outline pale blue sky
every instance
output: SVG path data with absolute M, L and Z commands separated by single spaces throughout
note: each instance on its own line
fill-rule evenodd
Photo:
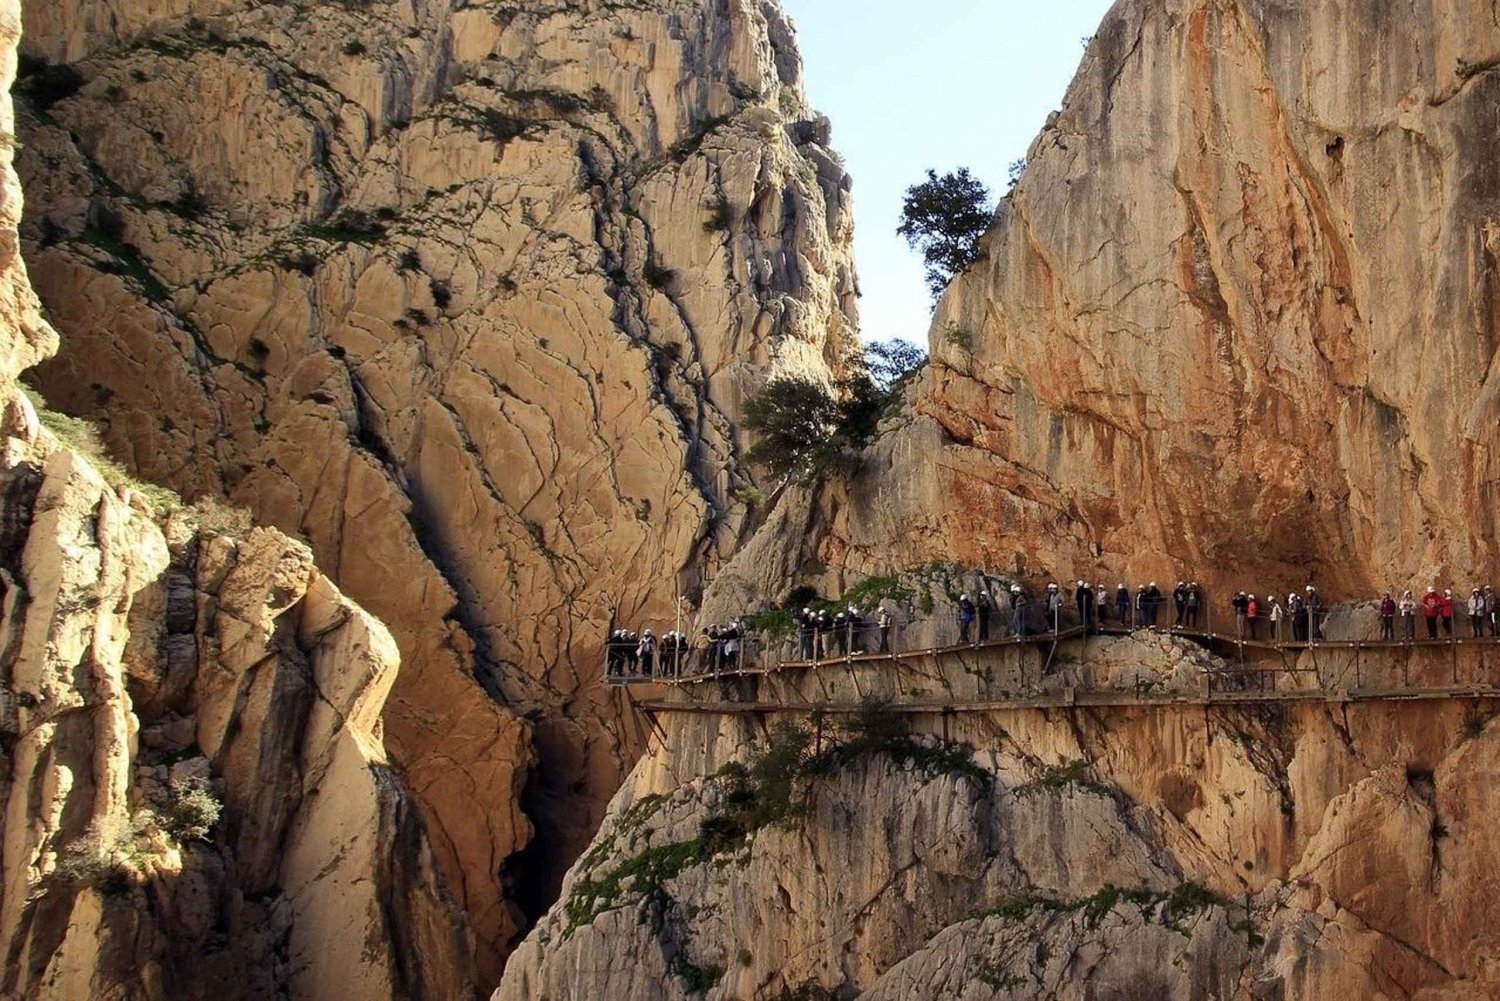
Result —
M 900 337 L 925 346 L 931 310 L 920 260 L 895 233 L 905 189 L 923 178 L 929 167 L 941 173 L 967 165 L 998 195 L 1006 191 L 1009 162 L 1022 157 L 1050 112 L 1058 107 L 1084 52 L 1081 39 L 1094 33 L 1111 0 L 1055 0 L 1039 4 L 992 0 L 782 0 L 796 23 L 811 102 L 833 120 L 833 142 L 854 178 L 857 263 L 860 271 L 862 328 L 866 341 Z

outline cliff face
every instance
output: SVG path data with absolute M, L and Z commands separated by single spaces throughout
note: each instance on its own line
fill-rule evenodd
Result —
M 240 541 L 202 527 L 203 513 L 166 514 L 165 497 L 101 469 L 46 428 L 77 436 L 78 428 L 50 414 L 43 423 L 14 377 L 56 347 L 57 334 L 43 321 L 17 248 L 22 201 L 6 142 L 0 152 L 0 758 L 0 993 L 9 998 L 217 999 L 237 997 L 474 997 L 473 948 L 440 874 L 414 802 L 384 754 L 381 713 L 399 663 L 392 635 L 318 573 L 307 546 L 267 529 L 240 532 Z M 9 91 L 21 14 L 16 0 L 0 1 L 0 130 L 13 139 Z
M 837 371 L 852 340 L 854 300 L 847 176 L 826 148 L 828 125 L 806 106 L 789 26 L 771 0 L 597 4 L 496 3 L 457 5 L 35 2 L 25 5 L 32 75 L 21 165 L 32 206 L 25 234 L 38 289 L 68 341 L 37 379 L 59 407 L 103 422 L 108 445 L 140 475 L 193 496 L 227 496 L 266 522 L 305 535 L 330 578 L 391 627 L 404 661 L 385 715 L 386 741 L 420 802 L 444 870 L 478 933 L 482 975 L 492 980 L 520 920 L 516 903 L 536 905 L 582 846 L 642 740 L 636 722 L 596 684 L 607 623 L 670 618 L 674 594 L 690 594 L 747 530 L 749 484 L 734 423 L 745 392 L 771 371 Z M 48 85 L 64 62 L 80 75 L 71 86 Z M 519 860 L 536 823 L 536 849 Z
M 751 795 L 736 763 L 766 761 L 766 735 L 792 716 L 665 714 L 662 734 L 617 797 L 595 843 L 568 878 L 561 901 L 514 955 L 496 999 L 583 997 L 637 998 L 844 997 L 918 999 L 1177 997 L 1324 999 L 1389 997 L 1480 998 L 1500 990 L 1491 958 L 1498 943 L 1485 915 L 1497 885 L 1489 861 L 1500 846 L 1490 822 L 1500 738 L 1490 712 L 1450 703 L 1004 710 L 911 716 L 912 736 L 894 740 L 878 727 L 836 739 L 866 741 L 863 753 L 826 756 L 844 717 L 823 720 L 820 760 L 796 779 L 806 805 L 789 819 L 745 831 L 742 817 L 771 786 L 750 776 Z M 1120 639 L 1088 654 L 1092 663 L 1128 663 L 1139 676 L 1169 681 L 1183 658 L 1207 655 L 1172 641 Z M 973 688 L 970 671 L 952 663 L 945 678 L 909 671 L 904 684 L 887 670 L 889 684 Z M 789 676 L 763 683 L 849 703 L 856 693 Z
M 1002 204 L 979 261 L 952 283 L 933 320 L 931 367 L 911 393 L 906 422 L 881 441 L 828 527 L 823 562 L 860 574 L 942 558 L 1005 570 L 1070 578 L 1097 566 L 1113 581 L 1197 577 L 1223 588 L 1298 583 L 1313 575 L 1331 594 L 1494 575 L 1499 381 L 1496 241 L 1500 178 L 1494 166 L 1500 30 L 1491 3 L 1295 3 L 1266 0 L 1119 2 L 1094 36 L 1063 106 L 1032 146 L 1023 179 Z

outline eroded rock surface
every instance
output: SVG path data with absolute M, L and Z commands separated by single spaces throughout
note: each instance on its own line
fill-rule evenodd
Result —
M 737 543 L 747 524 L 750 481 L 735 424 L 745 394 L 771 372 L 835 373 L 851 343 L 855 302 L 848 176 L 828 149 L 828 123 L 807 106 L 789 24 L 771 0 L 613 4 L 480 3 L 463 5 L 44 2 L 27 3 L 26 53 L 81 73 L 80 86 L 31 100 L 22 128 L 29 256 L 40 293 L 68 341 L 38 379 L 55 406 L 103 421 L 109 446 L 143 477 L 198 495 L 225 495 L 285 531 L 304 534 L 332 580 L 391 626 L 404 658 L 386 713 L 386 741 L 420 801 L 445 871 L 479 934 L 481 971 L 492 981 L 521 918 L 516 901 L 537 907 L 578 852 L 642 742 L 637 722 L 596 684 L 607 623 L 665 617 Z M 537 849 L 517 862 L 536 822 Z
M 256 529 L 240 541 L 199 533 L 179 515 L 163 531 L 140 498 L 106 485 L 87 460 L 42 438 L 35 446 L 10 436 L 0 478 L 3 495 L 4 669 L 0 722 L 7 752 L 0 924 L 7 998 L 157 998 L 296 997 L 472 997 L 475 974 L 460 912 L 451 902 L 410 795 L 385 758 L 380 715 L 397 670 L 398 654 L 388 630 L 338 592 L 317 570 L 306 546 L 272 530 Z
M 1032 145 L 1023 178 L 1003 203 L 978 261 L 950 285 L 931 326 L 932 363 L 852 487 L 821 497 L 820 540 L 791 542 L 852 579 L 941 558 L 1018 575 L 1139 581 L 1199 578 L 1216 593 L 1317 581 L 1327 594 L 1359 595 L 1440 581 L 1485 581 L 1495 575 L 1500 377 L 1495 302 L 1500 180 L 1494 169 L 1500 30 L 1491 4 L 1175 0 L 1117 3 L 1094 35 L 1063 105 Z M 765 589 L 786 583 L 759 579 L 784 561 L 763 551 L 746 557 L 742 575 Z
M 1500 989 L 1487 913 L 1495 886 L 1486 866 L 1500 847 L 1483 815 L 1493 803 L 1500 734 L 1488 707 L 1452 702 L 1017 710 L 914 715 L 910 737 L 874 736 L 873 750 L 803 769 L 804 810 L 788 820 L 743 831 L 747 799 L 736 763 L 755 762 L 768 732 L 793 716 L 662 714 L 664 731 L 615 800 L 595 844 L 568 877 L 561 901 L 514 955 L 496 998 L 866 997 L 884 999 L 1084 998 L 1105 996 L 1255 998 L 1484 997 Z M 1109 641 L 1108 658 L 1165 678 L 1177 659 L 1155 639 Z M 827 750 L 845 719 L 798 720 L 822 735 L 810 750 Z

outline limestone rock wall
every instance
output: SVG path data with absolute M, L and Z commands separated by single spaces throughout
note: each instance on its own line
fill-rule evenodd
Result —
M 80 75 L 75 88 L 35 88 L 23 114 L 21 167 L 31 202 L 25 243 L 39 293 L 68 339 L 37 380 L 55 406 L 102 421 L 110 448 L 143 477 L 196 495 L 227 496 L 265 522 L 305 536 L 331 579 L 390 626 L 404 658 L 385 716 L 387 744 L 419 799 L 444 870 L 478 933 L 482 975 L 492 980 L 526 910 L 546 902 L 641 746 L 640 726 L 598 684 L 601 642 L 610 621 L 662 620 L 745 535 L 754 518 L 736 423 L 744 395 L 770 372 L 837 373 L 852 342 L 855 303 L 848 176 L 828 148 L 828 123 L 807 106 L 790 26 L 772 0 L 434 4 L 47 2 L 26 3 L 30 81 L 65 63 Z
M 451 901 L 410 795 L 383 752 L 381 712 L 399 665 L 395 642 L 381 624 L 341 595 L 315 567 L 307 547 L 273 530 L 255 529 L 241 540 L 201 533 L 179 514 L 163 529 L 138 495 L 110 487 L 78 452 L 54 447 L 45 433 L 35 443 L 11 434 L 0 462 L 3 679 L 0 689 L 0 737 L 4 742 L 0 928 L 5 997 L 178 999 L 291 996 L 309 998 L 473 997 L 476 974 L 461 914 Z M 205 800 L 222 804 L 221 817 L 203 811 Z M 11 418 L 30 407 L 22 400 L 11 404 Z
M 978 262 L 951 284 L 933 319 L 930 367 L 910 393 L 908 413 L 876 447 L 843 504 L 823 498 L 821 561 L 856 577 L 942 558 L 1019 574 L 1138 581 L 1195 576 L 1218 591 L 1288 589 L 1314 578 L 1328 595 L 1365 595 L 1378 588 L 1487 580 L 1495 575 L 1500 381 L 1496 303 L 1500 177 L 1494 169 L 1500 28 L 1489 2 L 1385 4 L 1267 0 L 1127 0 L 1114 6 L 1092 39 L 1064 103 L 1032 145 L 1023 178 L 1001 205 Z
M 497 1001 L 543 997 L 680 998 L 700 997 L 1075 998 L 1114 996 L 1322 999 L 1383 997 L 1476 998 L 1495 994 L 1494 934 L 1485 918 L 1496 886 L 1488 862 L 1499 847 L 1489 820 L 1500 741 L 1492 706 L 1450 703 L 1018 710 L 912 717 L 921 752 L 875 751 L 810 771 L 803 814 L 734 840 L 723 825 L 745 807 L 732 764 L 754 760 L 784 716 L 662 715 L 663 732 L 617 797 L 594 845 L 567 879 L 562 900 L 511 958 Z M 1170 674 L 1173 653 L 1152 640 L 1109 644 L 1109 656 L 1151 674 Z M 821 723 L 825 751 L 838 720 Z

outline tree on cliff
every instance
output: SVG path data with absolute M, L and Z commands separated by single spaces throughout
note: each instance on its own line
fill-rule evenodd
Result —
M 924 351 L 909 342 L 897 340 L 866 346 L 863 367 L 832 386 L 802 375 L 773 379 L 745 405 L 745 426 L 759 436 L 747 456 L 776 477 L 807 481 L 831 469 L 850 469 L 856 453 L 874 438 L 879 422 L 900 397 L 906 383 L 927 359 Z
M 993 217 L 989 189 L 965 167 L 939 177 L 933 170 L 927 170 L 927 180 L 908 188 L 897 233 L 904 237 L 912 248 L 921 251 L 927 267 L 926 279 L 934 300 L 940 295 L 954 276 L 978 258 L 980 240 L 991 224 Z

